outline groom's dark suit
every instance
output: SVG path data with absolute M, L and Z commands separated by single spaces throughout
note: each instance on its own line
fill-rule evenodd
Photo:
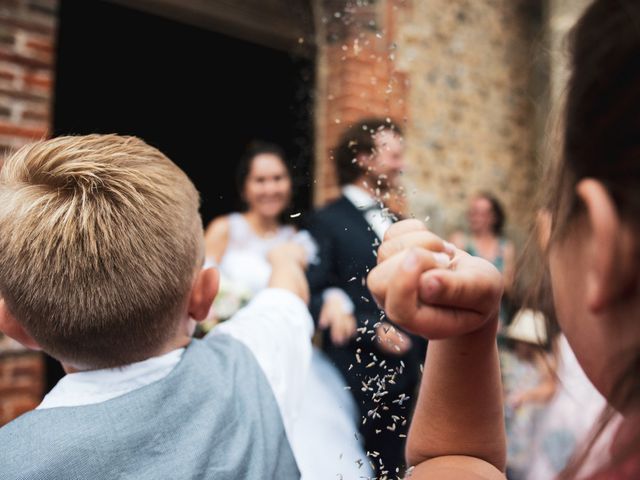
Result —
M 412 336 L 413 347 L 403 355 L 391 355 L 382 350 L 375 338 L 375 325 L 381 321 L 382 315 L 366 286 L 366 275 L 376 264 L 375 252 L 381 241 L 366 220 L 363 211 L 358 209 L 350 200 L 343 196 L 320 210 L 311 217 L 308 227 L 319 246 L 319 260 L 308 268 L 308 278 L 312 294 L 310 307 L 316 323 L 322 306 L 322 292 L 330 287 L 338 287 L 346 293 L 354 304 L 358 330 L 356 337 L 344 346 L 333 345 L 327 331 L 324 336 L 324 350 L 345 377 L 362 416 L 359 421 L 366 449 L 379 474 L 388 469 L 390 478 L 395 478 L 395 468 L 404 464 L 404 438 L 408 425 L 410 410 L 419 380 L 420 365 L 424 359 L 424 341 Z

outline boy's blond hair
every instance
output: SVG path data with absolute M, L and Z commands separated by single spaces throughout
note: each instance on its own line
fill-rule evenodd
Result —
M 56 138 L 25 146 L 6 160 L 0 175 L 0 292 L 12 314 L 45 351 L 64 362 L 80 368 L 101 368 L 118 366 L 142 360 L 157 353 L 177 331 L 180 314 L 186 306 L 196 267 L 203 257 L 202 223 L 198 212 L 199 198 L 196 189 L 184 173 L 162 153 L 137 138 L 112 135 L 90 135 Z

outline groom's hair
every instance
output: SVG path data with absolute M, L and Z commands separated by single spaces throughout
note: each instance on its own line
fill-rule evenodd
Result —
M 346 130 L 342 135 L 338 143 L 333 152 L 337 172 L 338 182 L 340 186 L 347 185 L 354 182 L 363 172 L 362 168 L 357 160 L 357 156 L 361 154 L 371 155 L 375 155 L 376 151 L 375 135 L 383 131 L 391 131 L 402 137 L 402 131 L 398 125 L 388 118 L 368 118 L 359 121 Z

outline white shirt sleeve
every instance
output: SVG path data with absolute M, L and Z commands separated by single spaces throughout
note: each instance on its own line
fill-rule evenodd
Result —
M 304 249 L 307 256 L 307 262 L 314 264 L 319 261 L 318 256 L 318 247 L 315 241 L 308 231 L 304 230 L 300 230 L 292 237 L 292 241 L 300 245 Z
M 311 338 L 314 328 L 312 319 L 305 303 L 297 296 L 287 290 L 271 288 L 259 292 L 248 305 L 236 313 L 232 318 L 216 327 L 211 334 L 227 334 L 246 345 L 252 352 L 266 376 L 278 403 L 288 436 L 292 439 L 293 426 L 298 415 L 311 360 Z
M 323 291 L 322 296 L 323 303 L 324 301 L 325 303 L 327 299 L 334 296 L 339 298 L 342 303 L 343 307 L 345 313 L 351 314 L 355 311 L 355 307 L 349 296 L 341 288 L 337 287 L 329 287 Z

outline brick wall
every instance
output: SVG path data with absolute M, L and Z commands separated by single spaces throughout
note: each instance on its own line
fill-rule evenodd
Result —
M 510 225 L 521 228 L 526 227 L 531 208 L 531 199 L 537 179 L 536 157 L 537 99 L 539 92 L 536 83 L 544 31 L 540 3 L 527 0 L 431 0 L 427 2 L 415 2 L 403 11 L 398 27 L 398 53 L 397 68 L 405 72 L 411 82 L 408 100 L 410 121 L 407 130 L 409 169 L 406 181 L 413 209 L 418 216 L 429 215 L 438 230 L 445 231 L 465 225 L 464 213 L 469 195 L 479 190 L 493 191 L 508 208 Z
M 54 50 L 57 0 L 4 0 L 0 6 L 0 150 L 4 153 L 31 140 L 46 137 L 50 129 L 50 118 L 53 87 Z
M 53 87 L 57 0 L 3 0 L 0 4 L 0 161 L 10 151 L 34 139 L 45 137 L 49 134 Z M 40 354 L 28 352 L 16 352 L 10 343 L 0 337 L 0 425 L 35 407 L 42 398 L 44 378 L 44 365 Z
M 317 186 L 316 203 L 322 203 L 336 193 L 330 149 L 342 128 L 365 114 L 387 115 L 402 123 L 405 131 L 408 171 L 404 178 L 409 213 L 421 218 L 430 217 L 431 228 L 443 234 L 463 224 L 468 195 L 480 189 L 496 192 L 507 208 L 512 225 L 521 229 L 526 225 L 531 197 L 537 178 L 536 156 L 538 125 L 537 98 L 546 85 L 546 78 L 540 78 L 540 57 L 543 51 L 544 30 L 541 2 L 530 0 L 365 0 L 353 1 L 323 0 L 320 23 L 317 111 Z
M 317 69 L 318 73 L 316 97 L 316 154 L 318 159 L 316 174 L 316 203 L 324 203 L 338 194 L 331 149 L 335 146 L 341 133 L 351 124 L 363 117 L 370 116 L 388 117 L 403 125 L 406 119 L 407 77 L 395 68 L 396 46 L 393 39 L 397 14 L 403 2 L 394 0 L 375 2 L 362 1 L 352 2 L 325 0 L 322 4 L 322 15 L 318 24 L 320 43 Z
M 0 353 L 0 426 L 10 421 L 16 417 L 36 407 L 42 399 L 44 384 L 44 368 L 42 355 L 32 352 Z

